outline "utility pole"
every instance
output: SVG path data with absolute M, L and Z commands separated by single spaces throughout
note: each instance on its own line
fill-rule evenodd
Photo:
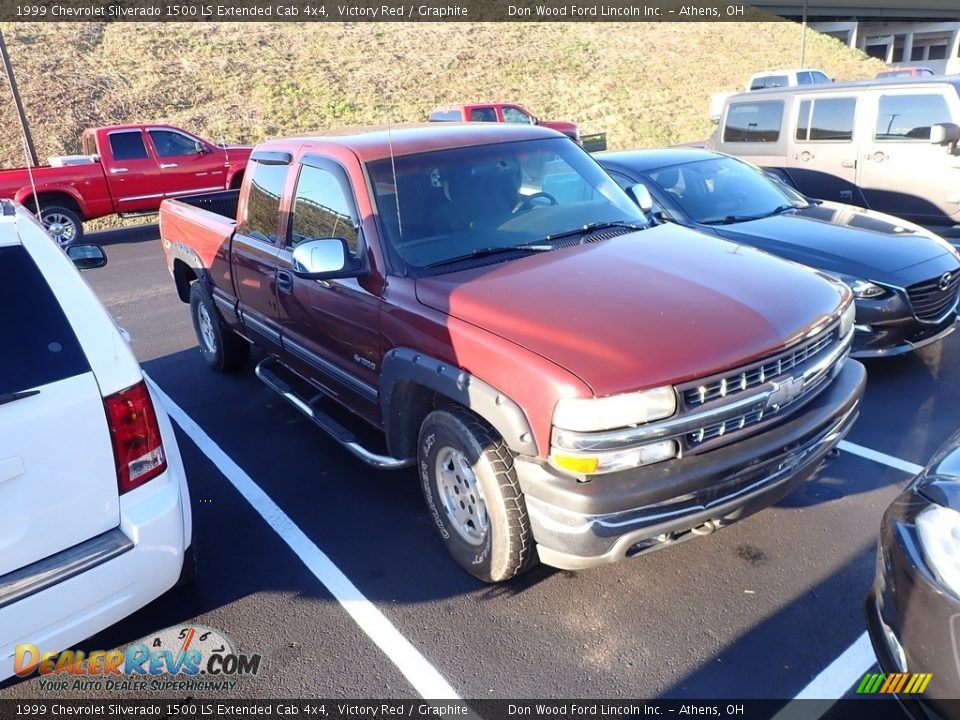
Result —
M 800 67 L 805 68 L 805 56 L 806 42 L 807 24 L 808 4 L 808 0 L 803 0 L 802 19 L 802 35 L 801 44 Z
M 37 167 L 39 163 L 36 151 L 26 118 L 24 109 L 3 35 L 2 31 L 0 31 L 0 53 L 11 91 L 14 99 L 23 136 L 31 165 L 31 167 Z

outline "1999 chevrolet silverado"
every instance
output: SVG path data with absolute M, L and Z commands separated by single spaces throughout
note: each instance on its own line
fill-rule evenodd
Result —
M 713 531 L 777 501 L 807 479 L 855 421 L 866 377 L 862 365 L 848 358 L 855 314 L 849 289 L 804 267 L 675 225 L 651 226 L 631 198 L 580 148 L 555 131 L 537 127 L 433 124 L 337 136 L 272 140 L 256 147 L 241 190 L 165 201 L 160 212 L 161 239 L 180 298 L 190 306 L 203 358 L 218 371 L 243 368 L 252 342 L 266 352 L 256 375 L 363 461 L 382 468 L 416 467 L 430 516 L 455 561 L 485 582 L 505 581 L 538 562 L 576 570 L 635 556 Z M 360 440 L 371 426 L 381 432 L 384 449 Z

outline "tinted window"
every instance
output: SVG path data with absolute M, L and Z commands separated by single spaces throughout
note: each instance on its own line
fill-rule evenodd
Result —
M 789 80 L 786 75 L 771 75 L 760 79 L 763 88 L 775 88 L 788 86 Z
M 796 134 L 796 139 L 802 141 L 852 141 L 856 103 L 855 98 L 828 98 L 830 99 L 805 100 L 801 102 Z
M 831 83 L 831 81 L 828 76 L 821 72 L 813 72 L 812 77 L 815 84 Z
M 251 163 L 254 167 L 247 201 L 245 221 L 239 229 L 240 233 L 270 242 L 276 242 L 279 214 L 280 199 L 289 165 L 281 164 Z
M 85 373 L 90 369 L 79 343 L 60 306 L 41 273 L 25 249 L 20 245 L 0 248 L 0 348 L 0 395 L 33 388 Z
M 779 138 L 784 105 L 782 101 L 771 101 L 767 102 L 745 103 L 732 104 L 728 109 L 723 138 L 724 142 L 776 142 Z
M 146 159 L 148 155 L 141 132 L 139 131 L 132 131 L 128 132 L 122 132 L 110 133 L 108 137 L 112 156 L 116 160 Z
M 148 132 L 159 157 L 168 157 L 196 155 L 196 140 L 177 132 L 161 130 L 150 130 Z
M 932 124 L 952 122 L 945 99 L 940 95 L 929 94 L 925 95 L 908 94 L 881 96 L 880 101 L 875 136 L 876 140 L 912 140 L 927 141 L 930 137 L 930 128 Z
M 532 124 L 532 118 L 526 113 L 516 108 L 510 107 L 504 107 L 502 111 L 504 120 L 504 122 L 511 123 L 528 124 Z
M 470 121 L 477 122 L 497 122 L 496 111 L 491 107 L 487 107 L 483 108 L 473 108 L 470 112 Z
M 813 83 L 813 79 L 811 73 L 807 72 L 800 72 L 797 76 L 797 80 L 799 85 L 807 85 Z
M 432 113 L 429 118 L 430 121 L 458 121 L 462 120 L 462 113 L 458 110 L 446 110 L 444 111 L 436 111 Z
M 339 237 L 345 239 L 353 255 L 357 253 L 358 237 L 351 210 L 353 206 L 337 177 L 328 171 L 308 166 L 303 166 L 299 176 L 293 211 L 291 246 L 295 246 L 301 242 L 312 239 Z

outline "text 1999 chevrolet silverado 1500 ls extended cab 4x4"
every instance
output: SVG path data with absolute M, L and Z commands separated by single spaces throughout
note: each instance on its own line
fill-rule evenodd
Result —
M 39 202 L 41 220 L 49 233 L 62 247 L 77 242 L 83 235 L 82 221 L 114 214 L 133 216 L 155 213 L 164 198 L 239 187 L 250 148 L 220 146 L 174 127 L 163 125 L 125 125 L 87 129 L 82 136 L 83 155 L 51 158 L 51 166 L 0 170 L 0 198 L 13 199 L 35 212 Z
M 587 153 L 555 131 L 536 127 L 436 124 L 343 136 L 274 140 L 256 147 L 241 190 L 164 202 L 160 215 L 161 238 L 180 298 L 190 304 L 203 356 L 217 370 L 239 369 L 253 342 L 267 352 L 256 374 L 357 456 L 380 467 L 416 466 L 432 520 L 457 563 L 483 581 L 504 581 L 540 561 L 560 568 L 580 569 L 632 556 L 712 531 L 776 501 L 809 477 L 855 421 L 865 381 L 864 367 L 848 357 L 855 313 L 849 289 L 799 265 L 673 225 L 653 226 Z M 376 453 L 343 426 L 350 418 L 329 397 L 384 433 L 386 450 Z

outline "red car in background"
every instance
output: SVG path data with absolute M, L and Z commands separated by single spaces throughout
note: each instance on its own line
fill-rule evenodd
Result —
M 875 79 L 895 79 L 925 77 L 933 77 L 935 73 L 930 67 L 920 66 L 900 67 L 894 66 L 877 74 Z
M 518 104 L 508 103 L 479 103 L 475 104 L 454 105 L 437 109 L 430 113 L 429 121 L 474 122 L 492 122 L 537 125 L 556 130 L 570 137 L 575 141 L 580 143 L 579 129 L 576 123 L 565 121 L 546 121 L 540 119 Z
M 181 129 L 166 125 L 117 125 L 84 130 L 81 141 L 84 154 L 50 158 L 50 165 L 0 171 L 0 197 L 17 201 L 39 215 L 49 234 L 62 246 L 73 244 L 83 236 L 83 221 L 114 214 L 126 217 L 156 213 L 163 199 L 183 195 L 238 187 L 251 151 L 250 147 L 230 147 L 213 143 Z

